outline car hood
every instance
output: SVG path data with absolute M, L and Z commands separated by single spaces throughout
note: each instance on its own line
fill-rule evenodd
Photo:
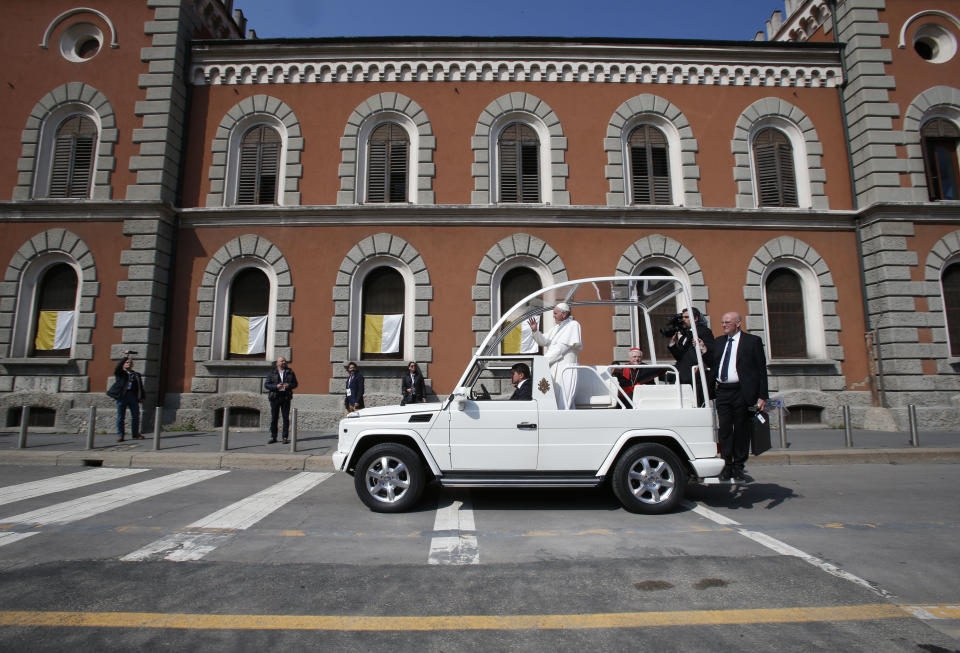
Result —
M 430 403 L 423 403 L 411 404 L 403 406 L 398 405 L 364 408 L 350 414 L 358 417 L 349 417 L 345 418 L 348 422 L 353 419 L 372 417 L 378 417 L 392 415 L 408 415 L 420 413 L 430 413 L 439 411 L 443 404 L 439 402 L 432 402 Z

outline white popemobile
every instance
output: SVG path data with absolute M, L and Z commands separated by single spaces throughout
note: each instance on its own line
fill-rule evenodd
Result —
M 688 479 L 715 479 L 725 464 L 718 451 L 715 412 L 709 400 L 698 406 L 694 386 L 679 383 L 674 365 L 655 361 L 640 366 L 610 365 L 568 367 L 576 382 L 573 405 L 564 411 L 560 390 L 542 353 L 504 353 L 503 339 L 533 316 L 549 320 L 552 307 L 566 301 L 578 319 L 593 311 L 605 311 L 614 327 L 635 346 L 640 338 L 635 325 L 642 319 L 647 337 L 643 350 L 655 352 L 650 313 L 665 304 L 677 311 L 691 308 L 689 291 L 681 280 L 667 276 L 620 276 L 582 279 L 552 285 L 521 300 L 500 318 L 483 341 L 453 392 L 443 402 L 368 408 L 350 414 L 340 422 L 338 447 L 332 458 L 336 469 L 353 474 L 358 497 L 374 512 L 398 512 L 414 508 L 427 481 L 435 480 L 444 486 L 477 487 L 560 487 L 597 486 L 609 479 L 614 494 L 628 511 L 653 514 L 673 510 L 683 497 Z M 655 382 L 637 386 L 627 401 L 612 370 L 639 366 L 663 373 Z M 533 398 L 528 401 L 511 401 L 510 367 L 522 361 L 532 370 Z M 706 389 L 707 376 L 697 347 L 697 363 L 693 382 Z M 590 348 L 590 329 L 584 329 L 585 350 Z

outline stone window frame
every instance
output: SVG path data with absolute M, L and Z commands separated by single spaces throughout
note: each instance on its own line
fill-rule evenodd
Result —
M 640 94 L 626 101 L 618 107 L 609 120 L 603 144 L 607 157 L 605 172 L 609 187 L 606 197 L 606 206 L 635 206 L 628 201 L 627 152 L 627 141 L 633 129 L 644 124 L 655 126 L 667 137 L 673 206 L 702 207 L 702 197 L 699 191 L 700 167 L 695 163 L 699 147 L 689 122 L 681 110 L 666 99 L 652 94 Z
M 747 332 L 759 336 L 768 345 L 768 332 L 765 283 L 770 273 L 776 269 L 787 268 L 799 275 L 804 295 L 805 331 L 809 356 L 803 359 L 772 359 L 770 347 L 765 347 L 768 365 L 784 364 L 792 366 L 815 365 L 823 366 L 844 360 L 843 348 L 840 344 L 841 322 L 836 310 L 838 292 L 828 265 L 814 248 L 807 243 L 791 236 L 780 236 L 768 241 L 754 253 L 747 269 L 743 291 L 747 306 L 747 314 L 744 318 Z
M 304 143 L 300 123 L 292 108 L 281 100 L 268 95 L 254 95 L 240 101 L 229 110 L 220 121 L 211 144 L 212 160 L 208 170 L 210 188 L 205 201 L 205 207 L 234 206 L 239 144 L 244 134 L 256 125 L 265 124 L 278 130 L 282 143 L 278 181 L 277 206 L 299 206 L 301 202 L 300 183 L 303 172 L 301 160 Z
M 230 240 L 217 250 L 207 263 L 196 296 L 198 308 L 194 326 L 196 341 L 192 357 L 195 364 L 195 375 L 191 382 L 191 392 L 217 392 L 217 377 L 221 369 L 262 368 L 272 359 L 282 356 L 292 362 L 292 349 L 289 343 L 293 325 L 290 308 L 296 293 L 288 263 L 280 249 L 269 240 L 256 234 L 246 234 Z M 223 311 L 227 310 L 226 300 L 230 282 L 237 272 L 247 267 L 256 267 L 264 271 L 271 283 L 270 316 L 267 321 L 271 326 L 267 339 L 266 363 L 262 360 L 223 360 L 222 352 L 225 329 Z M 221 351 L 215 356 L 214 348 L 218 345 Z M 217 328 L 219 337 L 214 336 Z
M 566 187 L 570 169 L 565 158 L 568 144 L 559 119 L 549 105 L 535 96 L 524 92 L 512 92 L 497 98 L 482 111 L 477 121 L 471 143 L 473 154 L 472 175 L 474 179 L 474 189 L 471 194 L 471 204 L 496 204 L 494 189 L 499 132 L 510 123 L 520 121 L 532 127 L 540 138 L 541 184 L 541 205 L 570 206 L 570 194 Z
M 68 391 L 89 391 L 89 379 L 85 376 L 88 363 L 93 359 L 92 333 L 96 325 L 95 301 L 100 291 L 95 261 L 91 250 L 80 236 L 66 229 L 58 228 L 38 233 L 22 245 L 13 256 L 5 272 L 4 280 L 0 285 L 0 352 L 20 364 L 44 367 L 59 363 L 73 366 L 80 377 L 74 381 Z M 78 272 L 77 313 L 73 345 L 69 359 L 28 358 L 26 354 L 34 320 L 33 309 L 37 287 L 43 270 L 50 265 L 61 262 L 69 263 Z M 26 315 L 18 316 L 19 303 L 28 303 Z M 61 391 L 66 391 L 61 382 Z
M 954 366 L 960 364 L 960 357 L 951 357 L 950 350 L 949 332 L 946 321 L 945 303 L 943 298 L 942 279 L 943 272 L 949 265 L 960 263 L 960 229 L 942 236 L 931 248 L 925 263 L 925 294 L 927 301 L 929 319 L 916 323 L 918 327 L 931 327 L 933 344 L 944 348 L 936 354 L 938 373 L 954 374 L 956 370 Z
M 99 130 L 89 199 L 98 200 L 112 199 L 111 175 L 116 166 L 114 149 L 119 137 L 114 110 L 106 96 L 92 86 L 81 82 L 70 82 L 54 89 L 42 97 L 34 106 L 21 133 L 21 153 L 17 163 L 18 176 L 12 197 L 13 201 L 35 199 L 35 190 L 40 180 L 49 178 L 49 166 L 52 156 L 53 138 L 45 138 L 46 134 L 52 130 L 69 114 L 81 114 L 92 119 Z
M 960 89 L 939 85 L 922 92 L 911 102 L 904 115 L 903 124 L 903 137 L 907 155 L 907 172 L 909 173 L 912 187 L 922 193 L 915 201 L 930 202 L 921 132 L 923 125 L 933 118 L 942 118 L 950 121 L 960 127 Z
M 364 277 L 372 270 L 385 265 L 391 266 L 403 276 L 406 288 L 405 299 L 405 319 L 411 327 L 405 334 L 404 357 L 418 362 L 426 378 L 429 364 L 433 362 L 433 351 L 429 344 L 433 326 L 430 306 L 434 293 L 428 269 L 419 251 L 404 239 L 393 234 L 382 232 L 365 238 L 352 247 L 341 262 L 332 294 L 334 308 L 331 323 L 333 342 L 329 353 L 333 371 L 329 387 L 331 393 L 340 395 L 347 374 L 344 368 L 346 362 L 353 360 L 365 368 L 405 370 L 406 360 L 359 360 L 360 341 L 361 293 Z
M 540 276 L 544 287 L 569 280 L 566 267 L 558 253 L 544 241 L 527 233 L 517 233 L 502 239 L 490 248 L 484 255 L 476 272 L 475 283 L 471 288 L 471 297 L 475 304 L 475 311 L 471 321 L 471 328 L 475 335 L 474 353 L 487 335 L 495 319 L 499 319 L 499 308 L 493 309 L 494 302 L 499 300 L 499 282 L 505 272 L 518 265 L 523 265 L 532 269 Z M 544 329 L 549 326 L 545 322 Z
M 436 172 L 433 159 L 436 148 L 436 140 L 429 117 L 421 106 L 410 98 L 400 93 L 386 92 L 373 95 L 355 108 L 349 117 L 340 140 L 341 161 L 338 171 L 340 186 L 337 197 L 337 205 L 354 205 L 362 202 L 365 170 L 366 142 L 374 127 L 384 122 L 395 122 L 407 130 L 410 141 L 409 152 L 410 157 L 408 191 L 410 204 L 431 205 L 435 203 L 433 182 Z
M 653 266 L 667 268 L 688 284 L 691 294 L 690 301 L 706 319 L 709 290 L 704 280 L 702 268 L 693 253 L 675 239 L 659 234 L 654 234 L 637 240 L 626 248 L 618 261 L 614 274 L 618 276 L 631 276 L 637 274 L 638 270 Z M 612 360 L 628 360 L 629 350 L 640 337 L 636 330 L 637 319 L 633 308 L 624 306 L 616 306 L 612 326 L 615 337 L 615 344 Z
M 755 101 L 742 112 L 736 122 L 730 149 L 734 157 L 733 177 L 737 186 L 736 197 L 736 208 L 760 209 L 756 188 L 756 176 L 754 168 L 753 140 L 759 130 L 771 127 L 778 129 L 789 138 L 794 152 L 794 162 L 798 202 L 798 207 L 762 207 L 767 210 L 829 210 L 829 199 L 825 191 L 826 173 L 822 164 L 823 147 L 812 121 L 802 110 L 781 98 L 769 97 Z

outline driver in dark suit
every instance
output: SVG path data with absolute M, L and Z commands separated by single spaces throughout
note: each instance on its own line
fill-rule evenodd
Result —
M 713 362 L 717 381 L 716 407 L 718 418 L 718 435 L 721 454 L 726 463 L 720 475 L 721 480 L 744 480 L 744 465 L 748 457 L 752 418 L 749 409 L 755 406 L 762 411 L 768 399 L 768 385 L 765 355 L 762 340 L 758 337 L 741 331 L 741 316 L 733 311 L 723 314 L 721 326 L 724 335 L 716 338 L 709 348 L 709 355 Z
M 514 364 L 511 368 L 511 383 L 515 386 L 515 390 L 510 399 L 513 400 L 532 400 L 532 382 L 530 379 L 530 370 L 527 364 L 521 362 Z

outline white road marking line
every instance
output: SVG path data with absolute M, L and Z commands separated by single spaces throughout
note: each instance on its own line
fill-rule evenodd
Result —
M 0 547 L 1 547 L 37 534 L 36 532 L 23 533 L 21 532 L 5 532 L 0 534 Z
M 0 505 L 6 504 L 58 492 L 74 489 L 147 471 L 147 469 L 125 468 L 98 468 L 20 484 L 0 488 Z
M 224 474 L 229 470 L 186 470 L 146 481 L 57 504 L 40 509 L 0 519 L 0 524 L 48 525 L 69 523 L 97 515 L 119 507 L 177 489 Z
M 462 501 L 456 500 L 446 506 L 439 505 L 445 500 L 441 496 L 437 510 L 434 527 L 434 531 L 456 531 L 456 535 L 432 537 L 428 564 L 447 564 L 454 565 L 479 564 L 478 538 L 472 532 L 476 530 L 472 506 L 468 497 Z
M 742 528 L 740 523 L 714 511 L 689 501 L 683 501 L 684 506 L 696 513 L 720 525 L 731 526 L 740 534 L 770 549 L 779 554 L 799 558 L 816 567 L 836 577 L 849 581 L 866 588 L 884 598 L 890 600 L 895 600 L 894 595 L 855 575 L 845 571 L 834 565 L 763 533 Z
M 190 532 L 175 533 L 159 539 L 121 558 L 122 561 L 139 561 L 161 558 L 172 561 L 199 560 L 234 536 L 235 531 L 245 530 L 284 505 L 308 491 L 330 477 L 333 473 L 302 472 L 228 506 L 188 525 L 184 529 L 220 529 L 232 531 L 228 533 Z

